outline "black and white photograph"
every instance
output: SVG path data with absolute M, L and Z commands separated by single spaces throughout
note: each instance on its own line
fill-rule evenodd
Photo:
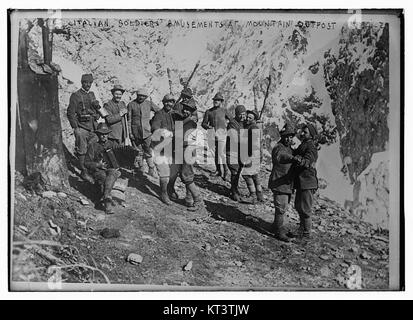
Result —
M 9 60 L 10 64 L 9 145 L 9 283 L 11 291 L 327 291 L 385 291 L 402 289 L 401 256 L 403 213 L 401 206 L 401 156 L 402 104 L 403 10 L 251 10 L 26 10 L 12 9 L 8 11 L 10 25 Z

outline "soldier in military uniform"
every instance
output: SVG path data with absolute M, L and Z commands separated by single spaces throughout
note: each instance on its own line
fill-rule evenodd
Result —
M 111 131 L 107 126 L 106 123 L 99 123 L 97 130 L 95 132 L 98 137 L 98 141 L 90 143 L 85 158 L 85 165 L 92 174 L 100 189 L 101 195 L 101 199 L 105 208 L 106 213 L 110 214 L 114 213 L 113 209 L 114 203 L 111 196 L 112 189 L 116 181 L 120 176 L 119 166 L 113 151 L 114 148 L 116 148 L 116 144 L 113 140 L 109 140 L 108 137 Z
M 241 157 L 241 160 L 246 162 L 243 169 L 242 174 L 244 179 L 246 183 L 250 194 L 250 198 L 253 203 L 256 199 L 260 202 L 264 201 L 262 188 L 259 176 L 261 155 L 261 131 L 256 122 L 259 116 L 257 112 L 253 110 L 248 110 L 246 113 L 245 129 L 247 129 L 246 136 L 247 150 L 241 149 L 241 152 L 247 152 L 248 157 L 248 161 L 247 161 Z
M 293 152 L 292 145 L 295 132 L 289 124 L 286 124 L 280 132 L 281 139 L 273 149 L 272 152 L 272 169 L 268 183 L 268 187 L 273 193 L 275 213 L 274 221 L 272 227 L 275 237 L 280 240 L 288 243 L 290 240 L 284 227 L 284 219 L 286 210 L 291 198 L 293 188 L 292 177 L 290 169 L 293 161 Z
M 75 141 L 75 152 L 79 159 L 79 167 L 81 171 L 81 177 L 85 180 L 93 183 L 93 181 L 87 173 L 85 166 L 85 156 L 88 145 L 92 142 L 97 141 L 97 137 L 94 132 L 97 127 L 97 121 L 100 116 L 97 110 L 99 108 L 99 104 L 96 100 L 95 94 L 90 89 L 93 82 L 93 76 L 90 74 L 84 74 L 81 78 L 82 87 L 71 95 L 67 111 L 67 115 L 70 125 L 74 129 Z
M 151 117 L 151 112 L 155 112 L 160 109 L 151 101 L 147 99 L 149 95 L 146 89 L 138 89 L 136 92 L 136 99 L 132 101 L 128 104 L 128 116 L 131 135 L 130 139 L 138 146 L 141 145 L 144 153 L 143 155 L 149 167 L 148 175 L 154 177 L 156 176 L 154 162 L 153 163 L 151 144 L 151 127 L 150 123 Z
M 106 112 L 105 120 L 111 132 L 108 139 L 114 141 L 117 145 L 121 145 L 125 141 L 126 137 L 126 114 L 128 113 L 126 105 L 124 101 L 121 101 L 122 96 L 125 91 L 121 85 L 115 85 L 111 90 L 112 95 L 112 99 L 107 102 L 103 105 L 103 108 Z
M 221 93 L 218 92 L 213 98 L 213 107 L 209 109 L 205 112 L 203 121 L 202 126 L 205 130 L 214 129 L 214 139 L 209 139 L 214 144 L 210 147 L 214 149 L 216 171 L 215 176 L 222 177 L 225 181 L 228 173 L 228 168 L 226 162 L 225 150 L 226 138 L 226 133 L 227 121 L 232 120 L 226 109 L 222 107 L 224 99 Z
M 246 115 L 246 108 L 242 105 L 238 105 L 235 109 L 235 118 L 230 120 L 227 126 L 226 158 L 226 162 L 231 174 L 231 183 L 230 196 L 233 200 L 237 202 L 241 200 L 239 191 L 238 187 L 239 183 L 239 180 L 243 166 L 240 156 L 241 137 L 241 131 L 244 127 L 244 123 Z
M 173 148 L 174 122 L 172 110 L 175 103 L 175 98 L 171 95 L 167 93 L 162 100 L 164 107 L 160 110 L 156 112 L 152 120 L 151 126 L 152 134 L 152 148 L 154 151 L 154 161 L 159 175 L 161 192 L 160 199 L 166 204 L 171 204 L 167 191 L 170 175 L 170 169 L 173 159 Z M 163 148 L 160 150 L 156 147 L 163 143 Z
M 193 121 L 192 116 L 196 109 L 196 105 L 193 99 L 182 101 L 182 117 L 175 120 L 183 122 L 183 130 L 182 134 L 183 142 L 179 144 L 183 146 L 183 159 L 179 159 L 175 152 L 174 162 L 171 166 L 170 179 L 167 187 L 168 193 L 175 196 L 174 186 L 177 176 L 180 175 L 182 181 L 186 187 L 186 193 L 185 202 L 188 207 L 188 210 L 195 211 L 202 209 L 204 204 L 199 190 L 194 181 L 194 175 L 193 164 L 190 163 L 186 155 L 187 148 L 192 148 L 189 136 L 192 130 L 197 129 L 197 124 Z M 175 129 L 177 126 L 176 121 L 175 123 Z M 175 148 L 179 148 L 176 144 Z

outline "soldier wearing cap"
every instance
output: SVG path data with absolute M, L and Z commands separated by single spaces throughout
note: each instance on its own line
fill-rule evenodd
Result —
M 222 177 L 225 181 L 227 176 L 228 171 L 228 167 L 226 164 L 225 153 L 226 133 L 227 123 L 231 118 L 226 109 L 222 107 L 224 99 L 221 93 L 218 92 L 213 98 L 213 107 L 209 109 L 205 112 L 204 117 L 202 122 L 202 126 L 205 130 L 214 129 L 214 147 L 211 146 L 214 150 L 216 171 L 215 175 Z
M 196 122 L 192 118 L 192 116 L 197 109 L 194 99 L 188 99 L 182 102 L 182 115 L 175 119 L 175 121 L 183 121 L 183 133 L 182 135 L 184 139 L 183 144 L 183 153 L 184 155 L 182 163 L 178 163 L 178 159 L 175 155 L 174 162 L 171 166 L 170 179 L 167 188 L 169 195 L 174 199 L 178 198 L 174 189 L 174 185 L 176 180 L 179 175 L 186 188 L 186 192 L 185 203 L 190 211 L 196 211 L 202 209 L 204 204 L 199 190 L 194 181 L 194 173 L 193 166 L 187 159 L 185 150 L 190 146 L 190 142 L 188 138 L 192 130 L 196 130 L 197 126 Z
M 241 159 L 244 164 L 242 174 L 248 188 L 252 202 L 255 202 L 255 198 L 260 202 L 264 201 L 262 188 L 259 177 L 261 157 L 261 131 L 256 122 L 259 116 L 255 109 L 246 111 L 245 129 L 247 129 L 246 144 L 247 148 L 241 150 Z
M 79 158 L 79 167 L 81 171 L 81 176 L 85 181 L 94 182 L 87 173 L 85 166 L 85 155 L 87 151 L 88 144 L 94 141 L 97 141 L 97 137 L 94 132 L 97 127 L 97 121 L 100 116 L 97 110 L 98 106 L 94 92 L 90 91 L 91 86 L 93 82 L 93 78 L 92 74 L 84 74 L 81 78 L 81 88 L 75 92 L 71 94 L 67 111 L 67 115 L 70 125 L 74 129 L 75 141 L 75 152 Z
M 111 191 L 116 181 L 120 176 L 119 166 L 112 149 L 116 147 L 116 143 L 108 138 L 111 131 L 105 123 L 99 123 L 97 130 L 95 132 L 98 137 L 98 141 L 89 144 L 85 159 L 85 166 L 92 174 L 101 192 L 101 199 L 105 208 L 106 213 L 110 214 L 114 213 L 113 210 L 114 203 L 111 197 Z
M 299 137 L 302 143 L 294 150 L 292 159 L 291 160 L 293 164 L 291 169 L 293 176 L 293 187 L 296 191 L 294 206 L 299 214 L 300 220 L 300 227 L 297 236 L 300 238 L 309 239 L 311 231 L 314 195 L 318 187 L 318 181 L 316 168 L 316 164 L 318 157 L 317 138 L 318 134 L 316 128 L 311 123 L 307 123 L 302 126 Z
M 189 121 L 190 120 L 196 123 L 198 122 L 198 116 L 196 108 L 191 114 L 189 118 L 185 117 L 183 110 L 184 110 L 184 105 L 182 104 L 190 100 L 193 100 L 193 93 L 191 89 L 187 87 L 188 88 L 184 88 L 181 92 L 180 98 L 180 102 L 176 103 L 173 108 L 174 118 L 177 120 Z
M 268 187 L 273 193 L 275 213 L 272 229 L 276 238 L 282 241 L 286 242 L 290 241 L 284 228 L 284 219 L 286 210 L 291 198 L 292 190 L 293 189 L 291 172 L 290 170 L 293 151 L 292 146 L 295 132 L 291 126 L 287 123 L 280 132 L 281 139 L 273 149 L 272 152 L 272 169 L 268 183 Z
M 231 183 L 230 196 L 234 201 L 241 201 L 238 186 L 241 173 L 243 167 L 240 156 L 241 142 L 241 132 L 244 127 L 244 123 L 246 115 L 246 108 L 242 105 L 238 105 L 235 109 L 235 117 L 228 122 L 227 129 L 226 156 L 226 162 L 228 167 L 231 174 L 231 178 L 230 179 Z
M 151 101 L 147 100 L 149 94 L 146 89 L 141 88 L 136 91 L 136 99 L 132 101 L 128 104 L 128 116 L 130 128 L 129 132 L 131 132 L 131 140 L 134 141 L 137 146 L 142 146 L 144 159 L 145 158 L 149 168 L 148 175 L 155 177 L 156 175 L 152 156 L 151 141 L 151 126 L 150 122 L 151 118 L 151 112 L 155 112 L 160 109 Z
M 120 85 L 115 85 L 111 90 L 112 95 L 112 99 L 107 102 L 103 105 L 103 108 L 106 113 L 105 120 L 111 132 L 109 135 L 109 140 L 113 140 L 115 144 L 120 145 L 125 141 L 126 137 L 126 127 L 127 123 L 126 116 L 128 111 L 127 110 L 125 102 L 121 100 L 123 94 L 126 90 Z
M 161 110 L 157 111 L 152 119 L 151 125 L 152 137 L 152 148 L 154 151 L 154 162 L 157 168 L 160 180 L 161 193 L 160 198 L 166 204 L 171 204 L 171 202 L 168 195 L 167 188 L 170 176 L 170 168 L 173 158 L 173 145 L 174 123 L 172 109 L 175 103 L 175 99 L 172 95 L 168 94 L 162 99 L 163 107 Z M 161 144 L 163 141 L 162 148 L 158 148 Z

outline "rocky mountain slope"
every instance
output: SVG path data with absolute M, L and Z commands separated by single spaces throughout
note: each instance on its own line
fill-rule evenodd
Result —
M 123 171 L 124 177 L 129 178 L 126 205 L 118 207 L 115 215 L 105 216 L 101 208 L 95 208 L 92 202 L 95 198 L 92 188 L 74 175 L 70 176 L 72 183 L 76 183 L 78 190 L 63 190 L 63 193 L 37 195 L 26 191 L 21 184 L 21 178 L 17 178 L 16 185 L 12 279 L 17 282 L 54 282 L 96 284 L 100 283 L 123 284 L 132 284 L 144 286 L 153 285 L 152 289 L 164 290 L 191 287 L 205 290 L 209 288 L 252 289 L 289 289 L 300 290 L 321 288 L 328 289 L 388 289 L 388 233 L 375 230 L 372 225 L 363 221 L 331 200 L 320 196 L 315 204 L 314 237 L 308 243 L 296 242 L 286 244 L 274 239 L 269 230 L 273 217 L 272 194 L 265 188 L 265 204 L 234 203 L 227 196 L 228 184 L 219 179 L 210 179 L 208 170 L 197 167 L 196 172 L 196 181 L 201 187 L 206 206 L 206 210 L 196 213 L 188 212 L 181 201 L 170 206 L 164 205 L 157 196 L 159 187 L 156 180 L 146 176 L 132 176 Z M 298 215 L 290 207 L 287 216 L 287 227 L 293 231 L 298 225 Z M 120 233 L 113 238 L 105 238 L 101 233 L 105 228 L 116 229 Z M 185 187 L 179 182 L 176 190 L 182 199 L 185 194 Z M 126 259 L 132 254 L 139 258 L 134 265 Z M 269 171 L 262 174 L 262 180 L 268 179 Z M 56 280 L 56 269 L 62 267 Z M 241 191 L 246 194 L 246 187 L 242 186 Z
M 231 28 L 196 29 L 174 28 L 160 20 L 156 27 L 120 26 L 118 21 L 110 20 L 105 26 L 63 23 L 63 28 L 54 37 L 54 62 L 60 66 L 59 87 L 63 139 L 68 150 L 68 162 L 74 143 L 73 133 L 67 121 L 66 112 L 70 94 L 78 88 L 81 74 L 90 71 L 96 79 L 92 88 L 102 102 L 110 98 L 110 90 L 114 83 L 120 83 L 128 89 L 123 98 L 127 102 L 133 98 L 132 89 L 143 86 L 151 92 L 151 99 L 159 104 L 163 95 L 171 90 L 176 95 L 181 89 L 181 78 L 187 77 L 198 60 L 201 64 L 191 83 L 197 98 L 200 116 L 211 104 L 211 98 L 218 91 L 222 91 L 229 111 L 238 103 L 260 110 L 270 75 L 272 80 L 266 109 L 263 114 L 264 150 L 262 181 L 265 186 L 268 176 L 270 150 L 278 138 L 278 128 L 288 121 L 297 124 L 303 121 L 313 121 L 320 133 L 321 150 L 317 168 L 321 184 L 315 210 L 315 237 L 308 243 L 283 244 L 273 238 L 269 231 L 273 210 L 270 191 L 265 189 L 266 203 L 255 205 L 234 203 L 227 197 L 228 183 L 208 178 L 208 165 L 196 168 L 196 183 L 201 187 L 207 210 L 197 215 L 187 212 L 180 202 L 167 208 L 157 199 L 158 183 L 145 176 L 132 177 L 126 170 L 123 175 L 129 179 L 126 206 L 119 208 L 115 215 L 106 217 L 91 203 L 96 199 L 91 187 L 76 177 L 76 169 L 71 166 L 71 190 L 61 190 L 63 194 L 31 194 L 21 186 L 21 178 L 17 176 L 14 218 L 13 279 L 17 281 L 45 281 L 52 276 L 51 264 L 64 266 L 63 276 L 66 282 L 100 283 L 104 282 L 185 286 L 308 288 L 388 288 L 388 231 L 388 182 L 389 176 L 388 161 L 388 26 L 366 24 L 356 31 L 343 25 L 332 31 L 319 31 L 292 24 L 284 28 L 259 28 L 245 25 Z M 31 32 L 31 56 L 41 60 L 41 39 L 39 29 L 35 26 Z M 119 238 L 105 239 L 100 233 L 103 228 L 114 228 L 120 231 Z M 130 253 L 137 253 L 143 260 L 135 266 L 125 260 Z M 294 228 L 298 220 L 295 212 L 290 208 L 288 226 Z M 167 67 L 171 72 L 172 88 L 168 84 Z M 81 199 L 87 200 L 89 204 L 81 205 Z M 178 190 L 183 197 L 183 185 Z
M 260 28 L 240 24 L 232 28 L 190 29 L 173 27 L 159 19 L 155 27 L 129 26 L 119 26 L 118 21 L 108 20 L 107 26 L 62 24 L 66 34 L 54 37 L 54 59 L 62 68 L 60 104 L 66 144 L 72 150 L 73 137 L 65 116 L 65 111 L 70 93 L 78 87 L 81 72 L 92 72 L 96 79 L 94 89 L 102 101 L 110 99 L 110 89 L 115 81 L 122 84 L 129 90 L 124 96 L 125 102 L 133 99 L 132 90 L 142 86 L 150 90 L 152 100 L 159 104 L 163 95 L 170 91 L 178 94 L 181 89 L 180 79 L 188 76 L 199 59 L 200 66 L 191 83 L 197 98 L 200 113 L 211 106 L 211 97 L 220 90 L 225 98 L 226 107 L 232 110 L 237 103 L 260 110 L 268 82 L 267 77 L 271 74 L 272 82 L 263 118 L 264 142 L 264 159 L 269 163 L 271 149 L 278 137 L 277 129 L 287 121 L 297 124 L 303 121 L 312 121 L 320 132 L 323 159 L 319 161 L 318 169 L 325 188 L 325 195 L 341 203 L 345 203 L 361 215 L 369 215 L 369 221 L 374 221 L 375 213 L 382 204 L 379 198 L 364 197 L 359 191 L 362 181 L 366 182 L 361 174 L 370 164 L 370 171 L 379 181 L 387 169 L 371 167 L 372 154 L 385 152 L 387 156 L 382 156 L 381 167 L 388 168 L 388 78 L 388 25 L 363 23 L 359 29 L 349 29 L 347 25 L 337 25 L 335 30 L 323 31 L 292 24 L 285 28 Z M 374 222 L 377 226 L 387 228 L 387 222 L 380 218 Z M 371 185 L 380 194 L 387 192 L 381 185 Z M 168 85 L 167 67 L 170 69 L 172 87 Z M 337 185 L 341 186 L 342 192 L 337 192 Z

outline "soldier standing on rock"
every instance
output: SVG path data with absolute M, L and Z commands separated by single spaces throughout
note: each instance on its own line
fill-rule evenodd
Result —
M 176 194 L 174 190 L 174 185 L 178 175 L 180 175 L 182 181 L 186 187 L 186 193 L 185 202 L 188 207 L 188 210 L 193 211 L 197 211 L 203 208 L 204 204 L 199 190 L 194 181 L 194 174 L 193 165 L 189 161 L 187 152 L 185 152 L 190 145 L 188 139 L 188 135 L 197 128 L 197 124 L 193 120 L 192 116 L 196 110 L 195 100 L 190 99 L 182 102 L 182 118 L 174 118 L 178 121 L 183 121 L 183 131 L 181 134 L 183 138 L 183 159 L 178 158 L 175 151 L 174 162 L 171 167 L 170 181 L 167 188 L 170 194 Z M 179 148 L 176 141 L 175 148 Z M 177 123 L 175 123 L 175 128 L 177 128 Z
M 248 150 L 244 150 L 248 152 L 249 163 L 245 164 L 242 173 L 244 179 L 247 185 L 248 189 L 250 193 L 250 197 L 253 203 L 255 202 L 255 198 L 260 202 L 264 202 L 262 187 L 260 181 L 259 176 L 261 157 L 261 131 L 256 122 L 259 116 L 257 112 L 253 110 L 248 110 L 245 123 L 245 129 L 247 129 L 247 142 Z M 243 162 L 245 161 L 241 155 L 241 159 Z M 242 148 L 240 152 L 243 152 Z
M 293 142 L 292 138 L 296 135 L 293 129 L 290 125 L 286 124 L 280 132 L 281 139 L 272 151 L 272 169 L 268 183 L 268 187 L 273 193 L 275 213 L 274 221 L 272 227 L 275 237 L 280 240 L 288 243 L 291 240 L 287 236 L 284 227 L 284 219 L 286 210 L 291 198 L 292 190 L 292 178 L 290 174 L 290 170 L 293 151 L 291 147 Z
M 86 181 L 93 183 L 93 179 L 89 176 L 85 167 L 85 156 L 89 143 L 97 141 L 97 137 L 94 132 L 97 127 L 97 121 L 100 116 L 96 109 L 97 103 L 94 93 L 90 89 L 93 82 L 93 78 L 92 74 L 84 74 L 81 78 L 81 83 L 82 87 L 71 95 L 67 111 L 67 115 L 70 125 L 74 129 L 75 141 L 75 152 L 79 158 L 79 167 L 81 171 L 81 177 Z
M 301 144 L 298 147 L 293 153 L 293 165 L 291 169 L 294 177 L 293 183 L 296 190 L 295 203 L 295 208 L 299 214 L 300 218 L 300 227 L 297 236 L 300 238 L 310 238 L 311 226 L 311 219 L 313 211 L 313 203 L 314 195 L 318 187 L 318 183 L 316 167 L 316 162 L 318 158 L 318 151 L 315 139 L 317 138 L 317 130 L 311 123 L 307 123 L 302 127 L 300 135 Z
M 109 215 L 114 213 L 113 209 L 114 203 L 111 197 L 111 191 L 116 181 L 120 176 L 119 166 L 113 151 L 116 146 L 115 142 L 107 138 L 112 131 L 107 127 L 106 123 L 100 123 L 95 133 L 98 135 L 98 141 L 90 143 L 85 158 L 85 166 L 89 169 L 100 188 L 102 195 L 101 199 L 105 208 L 105 212 Z
M 198 113 L 196 107 L 188 117 L 184 114 L 184 103 L 189 102 L 187 101 L 194 100 L 192 91 L 188 86 L 181 91 L 180 98 L 180 102 L 174 104 L 173 111 L 172 110 L 174 121 L 182 121 L 186 122 L 191 121 L 196 125 L 198 122 Z M 178 200 L 178 196 L 174 190 L 174 185 L 175 181 L 169 183 L 168 194 L 172 200 Z M 185 200 L 187 204 L 191 204 L 193 200 L 191 192 L 186 188 L 186 195 Z
M 130 124 L 131 140 L 134 141 L 137 146 L 141 145 L 144 153 L 144 158 L 145 158 L 149 168 L 148 175 L 155 177 L 156 175 L 152 156 L 151 141 L 151 127 L 150 123 L 151 115 L 151 111 L 154 112 L 158 111 L 159 109 L 155 104 L 147 100 L 148 92 L 144 89 L 140 89 L 136 91 L 136 99 L 132 101 L 128 104 L 128 117 Z
M 127 125 L 125 116 L 128 112 L 124 101 L 121 101 L 122 96 L 125 91 L 121 85 L 115 85 L 111 90 L 112 95 L 112 99 L 105 103 L 103 106 L 104 111 L 106 111 L 106 116 L 104 117 L 108 126 L 111 131 L 109 135 L 109 140 L 112 140 L 116 145 L 120 145 L 124 142 L 126 138 L 125 125 Z
M 240 143 L 241 145 L 240 133 L 243 128 L 246 115 L 246 108 L 242 105 L 238 105 L 235 109 L 235 118 L 230 120 L 227 126 L 227 132 L 226 155 L 226 162 L 231 174 L 231 184 L 230 195 L 231 199 L 237 202 L 241 200 L 238 187 L 240 177 L 242 169 L 242 163 L 240 157 Z
M 173 96 L 167 93 L 162 100 L 164 107 L 160 110 L 156 112 L 152 120 L 151 126 L 152 136 L 152 148 L 154 151 L 154 161 L 159 175 L 161 192 L 160 199 L 166 204 L 171 204 L 168 194 L 167 188 L 170 176 L 170 168 L 173 158 L 173 135 L 175 129 L 172 108 L 175 104 L 175 100 Z M 163 141 L 163 145 L 161 151 L 157 148 Z
M 206 130 L 213 129 L 215 130 L 214 143 L 214 147 L 211 146 L 214 150 L 216 171 L 215 176 L 222 177 L 225 181 L 228 173 L 228 166 L 226 165 L 225 152 L 226 134 L 227 120 L 231 120 L 231 118 L 228 114 L 226 109 L 222 108 L 222 106 L 224 99 L 221 93 L 217 93 L 213 98 L 213 107 L 209 109 L 205 112 L 203 121 L 201 126 Z M 221 166 L 223 169 L 222 171 Z

